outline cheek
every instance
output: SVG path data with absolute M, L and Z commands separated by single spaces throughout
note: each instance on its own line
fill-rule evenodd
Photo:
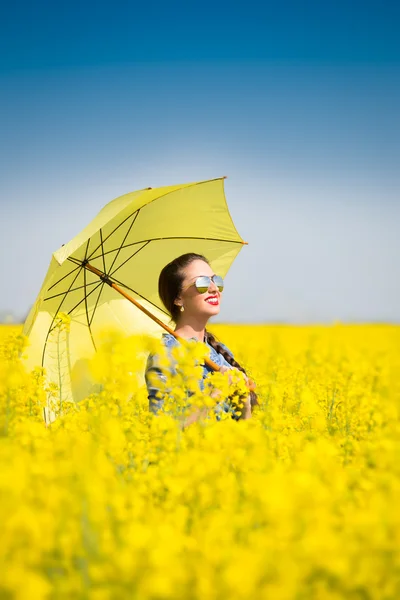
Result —
M 204 305 L 204 300 L 205 296 L 200 294 L 196 294 L 192 299 L 193 304 L 199 307 L 203 305 Z
M 199 309 L 205 306 L 205 304 L 204 300 L 206 296 L 205 294 L 201 294 L 197 293 L 192 295 L 186 300 L 188 306 L 192 307 L 194 309 Z

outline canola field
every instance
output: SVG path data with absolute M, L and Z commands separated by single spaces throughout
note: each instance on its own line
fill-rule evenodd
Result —
M 400 596 L 400 327 L 387 325 L 345 325 L 338 323 L 328 326 L 260 326 L 214 325 L 210 329 L 231 349 L 257 384 L 259 403 L 251 419 L 243 421 L 207 419 L 182 429 L 174 416 L 149 414 L 144 384 L 135 374 L 139 366 L 137 340 L 110 340 L 99 353 L 93 367 L 102 383 L 102 389 L 77 405 L 65 402 L 56 421 L 45 427 L 41 412 L 47 394 L 57 395 L 57 389 L 46 389 L 42 370 L 25 373 L 18 359 L 24 344 L 19 327 L 0 327 L 0 517 L 2 530 L 0 548 L 0 599 L 64 599 L 117 600 L 121 599 L 230 600 L 255 598 L 273 600 L 396 600 Z M 188 360 L 182 357 L 182 369 L 189 369 Z

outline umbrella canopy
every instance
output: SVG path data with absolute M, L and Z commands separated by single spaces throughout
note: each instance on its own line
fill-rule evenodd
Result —
M 64 398 L 79 400 L 88 390 L 74 388 L 72 374 L 82 362 L 92 357 L 96 350 L 102 332 L 108 328 L 121 331 L 126 335 L 139 334 L 160 335 L 162 328 L 107 284 L 107 279 L 119 285 L 164 323 L 171 321 L 158 295 L 158 280 L 160 272 L 166 264 L 181 254 L 195 252 L 206 256 L 215 272 L 225 276 L 244 243 L 236 229 L 229 213 L 224 192 L 224 178 L 198 182 L 136 191 L 120 197 L 107 204 L 82 232 L 54 253 L 39 295 L 26 320 L 23 332 L 29 339 L 26 362 L 27 367 L 41 366 L 45 368 L 48 381 L 63 385 Z M 60 313 L 69 316 L 69 327 L 60 327 Z M 88 268 L 88 264 L 107 276 L 102 279 Z

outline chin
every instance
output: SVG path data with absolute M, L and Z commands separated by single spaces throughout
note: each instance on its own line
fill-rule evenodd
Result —
M 212 307 L 210 305 L 209 309 L 210 308 L 207 312 L 207 314 L 211 317 L 219 314 L 220 310 L 220 306 Z

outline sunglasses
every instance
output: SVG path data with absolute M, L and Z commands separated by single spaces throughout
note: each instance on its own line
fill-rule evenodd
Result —
M 187 289 L 193 285 L 194 285 L 199 293 L 202 294 L 207 292 L 212 282 L 214 283 L 220 292 L 222 292 L 224 288 L 224 282 L 221 276 L 213 275 L 212 277 L 208 276 L 201 276 L 196 278 L 195 282 L 184 288 Z

